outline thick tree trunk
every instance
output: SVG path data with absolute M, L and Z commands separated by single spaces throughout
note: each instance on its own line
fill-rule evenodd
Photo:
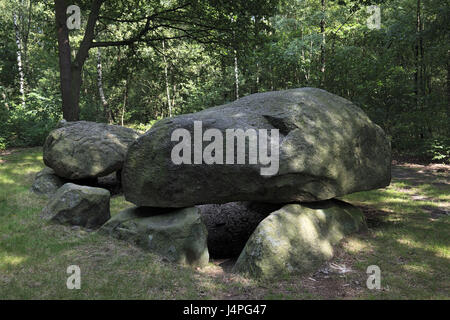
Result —
M 75 100 L 75 95 L 72 95 L 72 89 L 76 90 L 72 86 L 72 74 L 71 51 L 69 39 L 69 32 L 66 23 L 67 18 L 66 11 L 67 5 L 65 1 L 59 0 L 55 0 L 55 12 L 57 31 L 58 49 L 60 73 L 60 81 L 62 101 L 63 118 L 68 121 L 75 121 L 79 120 L 79 107 Z M 81 73 L 79 78 L 81 79 Z M 78 94 L 79 96 L 79 89 Z
M 55 14 L 57 30 L 58 49 L 60 72 L 60 78 L 63 109 L 63 117 L 68 121 L 75 121 L 79 120 L 79 114 L 80 110 L 79 106 L 81 83 L 82 85 L 82 72 L 83 66 L 88 56 L 88 52 L 91 47 L 94 36 L 94 28 L 99 15 L 99 11 L 103 0 L 93 0 L 84 36 L 82 40 L 75 59 L 72 64 L 71 57 L 71 49 L 69 39 L 69 32 L 66 23 L 67 17 L 66 12 L 68 4 L 65 0 L 54 0 L 55 8 Z

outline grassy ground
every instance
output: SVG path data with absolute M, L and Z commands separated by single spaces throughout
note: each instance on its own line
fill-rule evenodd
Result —
M 395 166 L 393 173 L 395 178 L 389 188 L 350 195 L 345 200 L 362 207 L 366 214 L 370 229 L 368 233 L 355 235 L 344 240 L 336 250 L 335 258 L 315 273 L 302 276 L 291 276 L 275 282 L 259 282 L 228 273 L 230 261 L 213 261 L 203 270 L 194 270 L 166 263 L 156 256 L 136 248 L 124 242 L 87 232 L 82 229 L 45 223 L 38 215 L 47 200 L 28 192 L 35 174 L 43 167 L 41 148 L 31 148 L 0 154 L 0 299 L 235 299 L 318 299 L 322 298 L 381 299 L 450 299 L 450 193 L 449 172 L 447 167 Z M 378 265 L 381 270 L 382 290 L 370 290 L 366 288 L 366 268 L 370 265 Z M 68 290 L 66 286 L 66 270 L 69 265 L 78 265 L 81 269 L 81 290 Z M 112 199 L 112 214 L 116 214 L 120 209 L 130 206 L 121 196 Z

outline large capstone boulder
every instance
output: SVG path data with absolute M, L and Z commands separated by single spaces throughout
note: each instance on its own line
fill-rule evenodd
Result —
M 281 205 L 277 204 L 250 202 L 233 202 L 224 204 L 216 204 L 198 205 L 202 219 L 206 226 L 208 231 L 208 249 L 212 258 L 222 258 L 237 257 L 244 247 L 247 241 L 260 222 L 271 213 L 279 209 Z
M 241 201 L 274 202 L 280 203 L 324 200 L 359 191 L 384 187 L 390 183 L 390 144 L 383 130 L 371 121 L 361 109 L 345 99 L 320 89 L 302 88 L 283 91 L 253 94 L 226 105 L 210 108 L 199 112 L 161 120 L 129 147 L 122 174 L 123 189 L 126 199 L 140 206 L 167 207 L 183 207 L 201 204 Z M 246 132 L 249 138 L 245 139 L 235 139 L 234 134 L 242 136 Z
M 272 278 L 291 273 L 304 274 L 315 270 L 322 264 L 333 257 L 333 248 L 344 236 L 367 228 L 364 216 L 361 210 L 347 203 L 336 200 L 330 200 L 309 204 L 289 204 L 284 206 L 279 210 L 272 213 L 260 223 L 247 242 L 232 271 L 241 273 L 258 278 Z
M 110 192 L 106 189 L 78 185 L 71 183 L 66 183 L 55 193 L 42 212 L 42 217 L 47 220 L 61 224 L 77 225 L 91 229 L 98 228 L 110 218 Z
M 122 211 L 108 221 L 99 231 L 104 234 L 107 234 L 119 239 L 130 241 L 147 250 L 154 252 L 167 259 L 168 261 L 180 264 L 201 267 L 206 265 L 209 260 L 209 256 L 207 244 L 207 230 L 201 219 L 198 208 L 193 207 L 173 210 L 139 207 L 134 207 Z
M 46 166 L 44 169 L 37 173 L 34 181 L 32 185 L 31 190 L 36 193 L 41 195 L 45 195 L 49 196 L 53 194 L 65 183 L 64 179 L 59 177 L 55 174 L 54 170 Z
M 68 122 L 64 125 L 52 131 L 46 139 L 43 149 L 43 155 L 44 163 L 55 171 L 58 176 L 73 180 L 94 178 L 104 176 L 121 169 L 124 161 L 128 146 L 135 141 L 138 135 L 133 129 L 120 126 L 84 121 Z

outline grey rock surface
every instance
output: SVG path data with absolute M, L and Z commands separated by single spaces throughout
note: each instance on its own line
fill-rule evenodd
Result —
M 228 104 L 207 109 L 200 112 L 164 119 L 158 122 L 145 134 L 140 137 L 129 147 L 122 174 L 123 189 L 127 200 L 139 206 L 164 207 L 184 207 L 202 204 L 249 201 L 287 203 L 296 201 L 303 202 L 319 201 L 359 191 L 375 189 L 389 185 L 391 177 L 390 169 L 391 159 L 389 140 L 381 128 L 372 122 L 361 109 L 345 99 L 320 89 L 302 88 L 282 91 L 253 94 Z M 180 142 L 170 140 L 174 129 L 183 128 L 189 131 L 193 137 L 193 121 L 202 121 L 203 131 L 212 128 L 219 129 L 225 138 L 225 129 L 279 129 L 279 170 L 275 175 L 267 176 L 261 175 L 262 164 L 209 164 L 174 164 L 171 158 L 172 148 Z M 211 142 L 202 142 L 204 148 Z
M 127 152 L 128 146 L 137 139 L 138 135 L 134 130 L 129 128 L 101 123 L 82 121 L 76 122 L 67 122 L 62 126 L 52 131 L 46 139 L 43 149 L 43 155 L 44 163 L 55 171 L 58 176 L 73 180 L 94 178 L 104 176 L 121 169 Z
M 364 216 L 361 210 L 347 203 L 337 200 L 330 200 L 309 204 L 289 204 L 274 212 L 261 222 L 251 236 L 233 268 L 234 272 L 242 273 L 257 278 L 276 278 L 290 273 L 302 274 L 314 271 L 322 264 L 333 257 L 335 245 L 345 236 L 355 232 L 362 231 L 367 228 Z
M 55 174 L 54 170 L 46 166 L 44 169 L 37 173 L 34 181 L 32 185 L 31 190 L 37 194 L 45 195 L 50 196 L 54 194 L 65 182 L 65 179 L 59 177 Z
M 193 207 L 173 210 L 153 208 L 137 207 L 133 207 L 122 211 L 108 221 L 99 231 L 104 234 L 110 235 L 116 238 L 132 242 L 145 249 L 156 253 L 172 262 L 184 265 L 197 266 L 201 267 L 206 265 L 209 260 L 209 256 L 207 244 L 207 229 L 201 220 L 198 208 Z
M 58 190 L 43 209 L 41 215 L 44 219 L 61 224 L 75 225 L 93 229 L 98 228 L 110 218 L 110 194 L 108 190 L 86 186 L 82 186 L 71 183 L 66 183 Z

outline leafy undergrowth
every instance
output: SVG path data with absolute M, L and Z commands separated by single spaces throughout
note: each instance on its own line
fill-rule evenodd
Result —
M 254 281 L 229 272 L 231 261 L 214 260 L 205 268 L 196 270 L 171 264 L 152 254 L 138 249 L 127 243 L 73 227 L 48 224 L 38 216 L 47 199 L 28 192 L 34 176 L 43 166 L 41 148 L 32 148 L 10 151 L 0 155 L 0 299 L 302 299 L 341 298 L 362 299 L 368 298 L 383 299 L 421 299 L 450 298 L 450 223 L 449 210 L 450 196 L 448 167 L 395 166 L 393 172 L 395 177 L 390 187 L 385 189 L 358 193 L 343 198 L 361 207 L 366 214 L 370 228 L 368 233 L 354 235 L 345 239 L 336 250 L 335 258 L 314 273 L 302 276 L 291 276 L 272 282 Z M 367 275 L 366 270 L 369 265 L 378 265 L 381 270 L 381 290 L 369 290 L 366 286 Z M 81 290 L 70 290 L 66 288 L 67 268 L 71 265 L 78 265 L 81 270 Z M 132 205 L 120 197 L 113 197 L 111 205 L 112 214 Z

